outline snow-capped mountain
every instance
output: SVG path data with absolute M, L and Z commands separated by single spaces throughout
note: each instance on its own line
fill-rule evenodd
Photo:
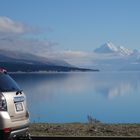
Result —
M 93 54 L 89 54 L 89 60 L 86 66 L 89 68 L 96 68 L 102 71 L 122 71 L 120 70 L 126 71 L 130 71 L 140 70 L 140 51 L 136 50 L 131 50 L 126 48 L 122 46 L 117 46 L 110 42 L 107 42 L 102 45 L 94 50 Z M 86 61 L 87 59 L 88 55 L 87 57 L 86 55 Z M 84 63 L 80 65 L 83 65 L 84 67 Z
M 102 45 L 98 48 L 93 51 L 96 53 L 113 53 L 124 56 L 127 55 L 133 54 L 131 53 L 134 52 L 122 46 L 115 46 L 113 43 L 109 42 L 108 42 Z

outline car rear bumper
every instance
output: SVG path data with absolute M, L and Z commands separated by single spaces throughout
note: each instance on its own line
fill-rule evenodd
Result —
M 8 137 L 13 138 L 19 138 L 17 137 L 23 138 L 27 138 L 31 135 L 29 135 L 29 131 L 28 128 L 22 128 L 24 129 L 14 130 L 10 132 L 10 136 Z
M 30 139 L 30 136 L 28 126 L 26 126 L 28 125 L 16 128 L 10 129 L 10 131 L 0 130 L 0 140 L 7 140 L 19 138 L 25 138 Z

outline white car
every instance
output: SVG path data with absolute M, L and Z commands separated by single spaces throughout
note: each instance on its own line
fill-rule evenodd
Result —
M 28 130 L 29 124 L 29 115 L 26 104 L 26 97 L 24 93 L 19 87 L 15 81 L 10 77 L 4 69 L 0 68 L 0 140 L 12 140 L 20 138 L 29 139 L 30 139 L 30 135 Z

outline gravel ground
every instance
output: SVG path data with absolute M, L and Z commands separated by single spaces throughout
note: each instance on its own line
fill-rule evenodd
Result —
M 29 129 L 32 136 L 140 136 L 140 124 L 113 124 L 95 123 L 64 123 L 60 124 L 40 123 L 33 123 L 31 124 Z

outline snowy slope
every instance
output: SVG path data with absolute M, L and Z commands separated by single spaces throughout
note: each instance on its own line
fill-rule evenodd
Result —
M 116 46 L 112 43 L 110 42 L 108 42 L 102 45 L 98 48 L 93 51 L 96 53 L 114 53 L 119 55 L 123 55 L 123 56 L 132 54 L 132 51 L 122 46 Z

